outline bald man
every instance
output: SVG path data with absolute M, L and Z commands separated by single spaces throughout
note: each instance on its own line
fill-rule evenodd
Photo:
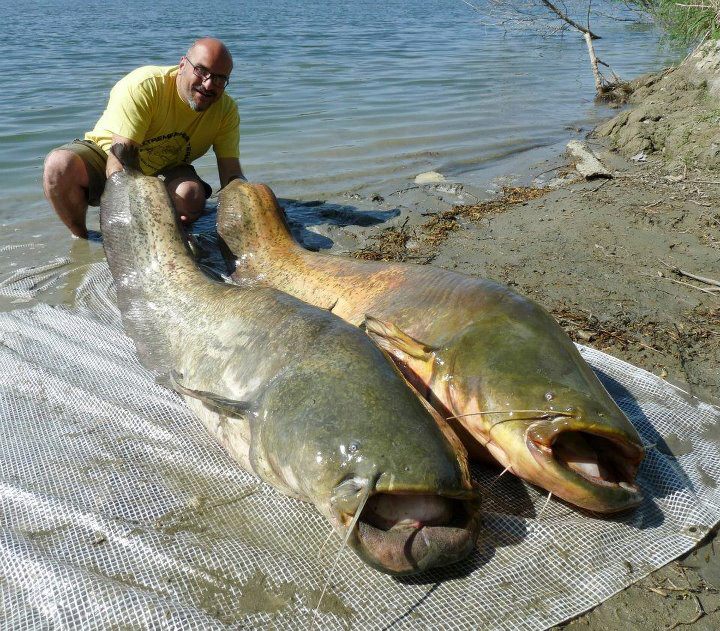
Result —
M 107 107 L 92 131 L 86 133 L 83 140 L 76 140 L 52 151 L 45 160 L 43 184 L 46 197 L 59 217 L 76 237 L 87 238 L 86 217 L 88 205 L 98 206 L 107 178 L 122 167 L 108 149 L 116 143 L 139 147 L 141 168 L 145 174 L 161 177 L 164 181 L 181 222 L 187 225 L 199 218 L 212 191 L 209 185 L 200 178 L 191 163 L 212 148 L 216 156 L 221 187 L 236 177 L 244 179 L 239 160 L 239 116 L 235 102 L 225 91 L 233 66 L 232 58 L 224 43 L 212 37 L 196 40 L 176 67 L 147 66 L 136 69 L 120 80 L 112 89 Z

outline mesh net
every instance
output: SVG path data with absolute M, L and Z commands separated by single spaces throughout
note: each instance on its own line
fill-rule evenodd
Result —
M 45 305 L 0 314 L 0 515 L 0 628 L 308 628 L 327 629 L 374 628 L 535 629 L 550 626 L 584 611 L 693 547 L 720 519 L 719 410 L 688 395 L 651 374 L 593 349 L 580 350 L 639 432 L 648 450 L 638 478 L 646 499 L 636 512 L 601 519 L 552 500 L 510 475 L 479 467 L 472 472 L 484 491 L 484 529 L 474 553 L 459 565 L 406 579 L 390 578 L 363 565 L 341 542 L 311 505 L 287 498 L 238 467 L 213 440 L 177 395 L 155 384 L 153 376 L 138 364 L 132 343 L 123 333 L 108 267 L 103 263 L 91 266 L 72 307 Z M 33 291 L 32 274 L 20 275 L 2 285 L 5 293 Z M 317 612 L 313 613 L 326 581 L 328 587 Z M 326 580 L 337 556 L 336 570 Z
M 15 298 L 16 302 L 28 301 L 44 289 L 57 282 L 57 280 L 67 272 L 61 269 L 70 263 L 70 257 L 59 257 L 40 267 L 19 269 L 0 281 L 0 295 Z M 0 253 L 6 253 L 14 249 L 18 249 L 29 246 L 17 245 L 0 248 Z

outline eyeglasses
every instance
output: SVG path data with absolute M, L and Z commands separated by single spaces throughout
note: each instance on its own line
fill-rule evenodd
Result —
M 192 66 L 194 75 L 201 79 L 203 82 L 209 80 L 215 87 L 224 88 L 229 84 L 229 77 L 225 75 L 212 73 L 201 65 L 194 65 L 185 55 L 184 59 Z

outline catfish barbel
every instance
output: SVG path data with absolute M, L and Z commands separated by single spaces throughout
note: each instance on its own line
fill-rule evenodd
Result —
M 490 455 L 515 474 L 580 507 L 599 512 L 616 512 L 638 504 L 643 499 L 634 479 L 645 452 L 638 434 L 584 360 L 565 332 L 541 306 L 498 283 L 428 266 L 365 261 L 307 251 L 294 241 L 272 191 L 266 186 L 234 182 L 219 193 L 218 232 L 237 260 L 233 278 L 242 283 L 271 285 L 314 305 L 328 309 L 353 325 L 364 325 L 370 336 L 395 359 L 401 370 L 422 395 L 454 425 L 471 456 Z
M 198 268 L 183 237 L 163 182 L 128 168 L 109 177 L 101 203 L 101 223 L 104 245 L 114 280 L 125 330 L 135 343 L 142 365 L 165 375 L 215 437 L 240 464 L 283 493 L 313 503 L 366 563 L 389 574 L 407 574 L 455 562 L 473 551 L 479 528 L 479 496 L 470 479 L 465 455 L 448 425 L 419 399 L 396 368 L 363 332 L 329 313 L 271 288 L 242 288 L 210 279 Z M 122 159 L 134 165 L 132 153 Z

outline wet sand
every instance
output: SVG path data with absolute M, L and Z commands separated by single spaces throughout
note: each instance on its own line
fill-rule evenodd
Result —
M 605 154 L 607 162 L 614 162 L 619 171 L 613 180 L 577 183 L 537 199 L 509 206 L 506 210 L 459 228 L 439 249 L 433 264 L 504 281 L 547 307 L 576 341 L 596 348 L 655 373 L 704 400 L 718 403 L 720 396 L 720 295 L 703 292 L 713 287 L 673 270 L 680 270 L 720 281 L 720 230 L 709 225 L 720 219 L 720 187 L 666 181 L 661 162 L 632 166 Z M 705 547 L 681 561 L 667 566 L 571 624 L 568 628 L 613 629 L 658 629 L 693 620 L 704 611 L 690 629 L 720 629 L 720 551 L 714 537 Z M 711 179 L 706 173 L 688 172 L 687 180 Z

